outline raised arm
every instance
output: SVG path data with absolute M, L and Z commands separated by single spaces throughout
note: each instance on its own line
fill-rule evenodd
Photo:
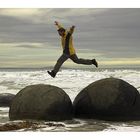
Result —
M 56 21 L 55 20 L 55 24 L 58 29 L 63 28 L 61 24 L 60 24 Z
M 73 34 L 75 27 L 76 26 L 72 26 L 69 31 L 70 34 Z

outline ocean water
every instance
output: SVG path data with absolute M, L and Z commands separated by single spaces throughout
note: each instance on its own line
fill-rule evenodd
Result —
M 49 84 L 57 86 L 61 88 L 68 94 L 72 101 L 73 101 L 77 94 L 85 87 L 91 83 L 97 80 L 99 80 L 105 78 L 113 77 L 122 79 L 126 81 L 135 87 L 140 91 L 140 69 L 122 69 L 124 68 L 118 69 L 65 69 L 61 70 L 55 78 L 50 77 L 47 72 L 48 68 L 44 69 L 0 69 L 0 94 L 3 93 L 8 93 L 17 94 L 20 90 L 26 86 L 36 84 Z M 74 119 L 70 121 L 58 122 L 49 122 L 54 124 L 53 126 L 49 126 L 48 127 L 47 122 L 41 121 L 42 122 L 37 122 L 39 127 L 37 127 L 39 128 L 34 130 L 31 128 L 19 130 L 17 131 L 135 131 L 140 131 L 140 121 L 119 122 L 115 122 L 96 120 L 88 120 Z M 4 108 L 0 107 L 0 124 L 10 123 L 9 122 L 8 114 L 9 108 L 7 107 Z M 61 124 L 62 125 L 57 125 L 57 124 Z

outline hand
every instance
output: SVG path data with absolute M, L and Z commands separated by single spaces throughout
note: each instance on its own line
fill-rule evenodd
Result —
M 73 24 L 72 28 L 74 29 L 75 27 Z
M 59 22 L 55 21 L 55 25 L 58 25 L 58 23 Z

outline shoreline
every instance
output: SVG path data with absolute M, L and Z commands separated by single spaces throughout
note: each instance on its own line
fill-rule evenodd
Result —
M 125 67 L 116 68 L 118 67 L 114 68 L 108 68 L 110 67 L 106 68 L 108 67 L 100 68 L 101 67 L 97 68 L 91 67 L 93 68 L 89 67 L 90 68 L 86 67 L 80 68 L 81 67 L 77 68 L 72 68 L 64 67 L 60 69 L 60 71 L 67 70 L 76 70 L 91 71 L 100 71 L 98 72 L 106 70 L 112 71 L 117 70 L 140 70 L 140 67 L 132 67 L 134 68 L 130 67 L 126 68 L 127 67 L 123 68 Z M 26 71 L 28 72 L 41 71 L 50 70 L 54 68 L 52 67 L 45 67 L 47 68 L 43 67 L 41 68 L 0 68 L 0 72 L 20 72 L 24 71 L 22 72 Z

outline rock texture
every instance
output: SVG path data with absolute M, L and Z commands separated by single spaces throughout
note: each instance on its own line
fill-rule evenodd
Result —
M 107 78 L 92 83 L 81 91 L 77 96 L 75 99 L 73 104 L 74 108 L 74 113 L 76 117 L 81 118 L 87 118 L 109 120 L 135 120 L 140 120 L 140 97 L 139 93 L 136 88 L 131 85 L 128 83 L 120 79 L 112 78 Z
M 1 93 L 0 96 L 0 107 L 9 107 L 15 95 L 10 93 Z
M 72 119 L 73 112 L 72 105 L 71 101 L 68 95 L 62 89 L 55 86 L 49 85 L 39 84 L 37 85 L 31 85 L 26 87 L 19 92 L 15 97 L 11 105 L 9 113 L 10 120 L 21 120 L 26 119 L 45 120 L 58 121 L 63 120 Z

